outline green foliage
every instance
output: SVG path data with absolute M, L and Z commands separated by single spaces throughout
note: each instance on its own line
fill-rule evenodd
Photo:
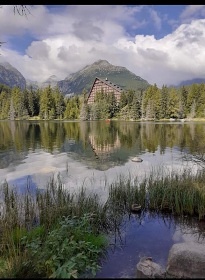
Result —
M 131 119 L 132 117 L 135 121 L 136 120 L 141 118 L 141 113 L 140 102 L 139 95 L 138 97 L 136 93 L 133 97 L 132 103 L 131 103 L 130 107 L 130 111 Z
M 65 217 L 60 221 L 58 225 L 54 230 L 50 231 L 43 242 L 37 237 L 30 242 L 26 237 L 22 239 L 22 243 L 26 247 L 28 254 L 27 261 L 23 263 L 23 266 L 30 266 L 30 272 L 32 276 L 32 269 L 35 276 L 38 275 L 51 278 L 77 278 L 90 273 L 94 276 L 99 268 L 98 261 L 103 249 L 107 245 L 107 241 L 103 235 L 96 236 L 92 233 L 92 229 L 90 225 L 90 220 L 93 216 L 86 214 L 80 218 L 74 217 Z
M 81 107 L 80 114 L 80 120 L 89 120 L 90 116 L 90 109 L 87 103 L 83 103 Z
M 181 118 L 185 118 L 187 114 L 187 99 L 188 93 L 187 89 L 183 86 L 180 93 L 181 97 L 180 95 L 180 108 L 179 117 Z
M 126 92 L 122 92 L 120 98 L 119 108 L 121 109 L 125 107 L 128 103 Z
M 10 92 L 5 92 L 7 91 L 2 90 L 0 94 L 0 119 L 8 119 L 9 114 L 10 110 L 10 94 L 11 96 Z
M 40 117 L 43 119 L 47 120 L 51 118 L 53 118 L 54 108 L 54 100 L 52 94 L 52 90 L 50 86 L 47 86 L 42 92 L 40 98 Z
M 167 109 L 168 105 L 168 90 L 167 86 L 163 85 L 160 93 L 161 97 L 160 95 L 160 117 L 161 119 L 165 119 L 169 117 L 168 114 L 167 110 L 168 108 Z
M 69 119 L 73 120 L 75 119 L 79 119 L 80 113 L 80 101 L 78 96 L 75 96 L 70 98 L 65 102 L 67 102 L 66 107 L 64 114 L 64 119 Z
M 149 200 L 149 208 L 156 210 L 164 210 L 172 212 L 173 214 L 182 215 L 186 214 L 191 215 L 198 215 L 199 220 L 205 217 L 205 190 L 203 182 L 204 170 L 195 176 L 191 175 L 190 170 L 185 170 L 182 175 L 172 172 L 171 174 L 159 176 L 153 173 L 149 178 L 148 186 Z
M 133 120 L 146 119 L 151 120 L 155 119 L 184 118 L 205 118 L 205 84 L 194 84 L 190 86 L 184 86 L 178 89 L 173 87 L 169 88 L 165 85 L 160 89 L 154 84 L 141 91 L 128 90 L 121 93 L 120 100 L 118 103 L 113 92 L 105 92 L 101 91 L 96 93 L 94 104 L 87 105 L 87 91 L 84 89 L 81 95 L 75 95 L 69 98 L 65 98 L 60 91 L 58 87 L 52 88 L 49 86 L 43 89 L 33 90 L 32 87 L 23 91 L 16 87 L 12 89 L 0 85 L 0 119 L 8 119 L 12 120 L 19 119 L 27 119 L 30 117 L 38 117 L 45 120 L 57 119 L 74 120 L 94 120 L 118 118 L 124 120 Z
M 179 94 L 178 96 L 177 92 L 175 88 L 174 88 L 170 89 L 170 90 L 168 94 L 168 116 L 171 118 L 178 118 L 179 116 L 179 110 L 180 112 L 179 103 L 180 99 L 179 98 Z
M 99 259 L 102 255 L 107 245 L 107 239 L 102 232 L 116 232 L 122 223 L 124 215 L 130 212 L 130 208 L 133 203 L 141 204 L 142 210 L 147 209 L 157 211 L 169 211 L 180 216 L 185 214 L 196 215 L 202 220 L 205 216 L 205 190 L 204 186 L 205 170 L 202 170 L 195 175 L 191 174 L 190 170 L 186 170 L 180 175 L 176 173 L 164 173 L 160 169 L 161 173 L 155 172 L 150 174 L 148 178 L 139 181 L 135 178 L 120 176 L 119 180 L 110 184 L 107 201 L 103 206 L 99 203 L 97 195 L 87 196 L 84 188 L 75 196 L 64 189 L 59 177 L 56 183 L 53 178 L 48 184 L 45 192 L 37 192 L 36 196 L 32 197 L 26 194 L 21 201 L 14 191 L 7 184 L 3 185 L 3 199 L 5 207 L 0 219 L 1 233 L 0 239 L 1 245 L 1 258 L 6 259 L 6 263 L 0 261 L 0 277 L 27 278 L 35 277 L 40 278 L 74 278 L 94 276 L 99 268 Z M 37 225 L 30 227 L 35 216 L 31 216 L 36 206 L 34 214 L 38 213 Z M 124 133 L 129 138 L 127 128 L 126 124 Z M 25 211 L 23 218 L 21 209 Z M 101 127 L 95 126 L 100 131 Z M 137 130 L 135 137 L 139 134 Z M 155 126 L 154 131 L 158 132 Z
M 69 86 L 70 92 L 74 92 L 78 94 L 85 90 L 89 91 L 91 88 L 94 80 L 96 76 L 103 79 L 108 75 L 108 79 L 117 85 L 126 90 L 134 90 L 145 89 L 149 86 L 148 82 L 144 80 L 140 77 L 135 75 L 123 67 L 114 66 L 103 60 L 101 60 L 96 62 L 91 65 L 86 67 L 85 71 L 79 71 L 75 73 L 69 78 L 62 82 L 62 90 L 66 89 Z

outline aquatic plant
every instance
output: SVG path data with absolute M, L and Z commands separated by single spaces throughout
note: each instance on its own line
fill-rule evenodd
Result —
M 204 183 L 205 175 L 205 170 L 198 171 L 194 176 L 189 170 L 184 170 L 181 175 L 175 172 L 171 172 L 168 174 L 162 174 L 161 177 L 155 177 L 153 173 L 150 175 L 147 186 L 147 191 L 149 199 L 148 202 L 149 208 L 154 210 L 161 211 L 169 211 L 173 214 L 182 215 L 186 214 L 191 215 L 197 215 L 200 221 L 205 215 L 205 187 Z

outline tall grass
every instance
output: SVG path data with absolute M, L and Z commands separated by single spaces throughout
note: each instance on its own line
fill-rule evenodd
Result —
M 198 171 L 194 176 L 189 170 L 185 170 L 180 176 L 177 172 L 172 172 L 169 174 L 162 174 L 161 177 L 156 176 L 155 178 L 154 173 L 150 175 L 147 186 L 148 202 L 148 208 L 159 211 L 169 211 L 173 214 L 182 215 L 186 214 L 190 215 L 194 215 L 198 216 L 199 220 L 205 217 L 205 170 Z
M 100 252 L 99 247 L 104 244 L 102 234 L 116 233 L 120 233 L 120 227 L 126 213 L 130 214 L 132 204 L 136 203 L 141 205 L 143 211 L 150 210 L 155 213 L 164 212 L 179 216 L 188 215 L 197 217 L 201 221 L 205 216 L 205 170 L 201 170 L 194 175 L 189 170 L 185 170 L 181 175 L 175 172 L 160 172 L 160 174 L 155 171 L 140 181 L 136 178 L 126 177 L 120 176 L 119 179 L 108 186 L 108 195 L 106 203 L 101 203 L 98 195 L 94 193 L 88 195 L 84 187 L 77 193 L 71 193 L 65 189 L 59 175 L 56 180 L 52 177 L 44 190 L 37 189 L 35 193 L 31 192 L 28 184 L 26 193 L 20 195 L 5 182 L 1 187 L 1 192 L 0 241 L 1 254 L 0 257 L 0 277 L 64 277 L 75 277 L 79 276 L 79 272 L 76 268 L 77 261 L 81 269 L 88 267 L 95 271 L 98 267 L 96 259 Z M 58 247 L 65 251 L 64 257 L 72 259 L 72 263 L 66 265 L 61 258 L 61 253 L 52 251 L 49 246 L 54 246 L 55 238 L 59 243 Z M 84 255 L 80 254 L 79 250 L 83 250 L 93 258 L 93 267 L 88 261 Z M 85 215 L 89 217 L 86 221 L 86 226 L 83 226 Z M 47 255 L 41 254 L 42 249 L 46 251 Z M 69 226 L 73 223 L 75 230 Z M 70 272 L 66 267 L 71 265 Z M 67 240 L 65 245 L 63 242 L 64 238 Z M 30 271 L 30 275 L 28 272 L 29 268 L 33 267 Z M 66 233 L 63 228 L 69 229 Z M 71 235 L 67 232 L 74 232 Z M 38 254 L 41 257 L 39 262 Z M 53 264 L 53 257 L 56 261 Z M 81 222 L 76 224 L 76 220 Z M 47 265 L 50 269 L 45 269 Z M 50 267 L 55 267 L 54 271 Z M 73 246 L 72 250 L 69 246 Z M 63 219 L 65 223 L 62 224 Z
M 109 224 L 105 220 L 106 218 L 104 208 L 100 203 L 97 195 L 93 194 L 87 195 L 84 188 L 77 194 L 70 194 L 63 186 L 59 175 L 57 179 L 51 178 L 44 191 L 37 189 L 35 194 L 31 193 L 28 185 L 26 194 L 20 195 L 5 182 L 2 186 L 1 195 L 3 205 L 0 218 L 0 234 L 1 254 L 0 258 L 6 259 L 6 267 L 2 272 L 0 266 L 1 277 L 49 277 L 52 275 L 57 275 L 61 277 L 72 277 L 80 272 L 73 269 L 73 276 L 66 270 L 52 272 L 42 268 L 43 255 L 41 261 L 41 265 L 38 261 L 38 257 L 33 259 L 33 263 L 28 265 L 26 261 L 31 260 L 32 253 L 37 250 L 38 254 L 43 250 L 42 244 L 46 241 L 53 231 L 56 236 L 56 240 L 66 234 L 59 225 L 64 217 L 70 217 L 71 221 L 77 219 L 81 221 L 86 214 L 90 215 L 88 221 L 90 232 L 85 228 L 81 228 L 84 238 L 84 243 L 75 241 L 78 234 L 76 229 L 73 234 L 74 240 L 70 240 L 66 246 L 66 253 L 70 258 L 74 258 L 73 262 L 75 266 L 81 262 L 81 267 L 86 264 L 85 270 L 89 265 L 91 271 L 98 267 L 95 260 L 100 253 L 99 244 L 103 247 L 103 240 L 101 234 L 109 231 Z M 75 252 L 79 252 L 80 249 L 92 255 L 94 259 L 90 258 L 90 264 L 86 257 L 80 258 L 81 254 L 75 259 Z M 45 257 L 53 258 L 57 252 L 49 251 L 49 245 L 44 249 L 49 252 Z M 26 244 L 31 244 L 30 252 L 28 255 L 28 250 L 22 242 L 26 238 Z M 34 264 L 41 267 L 41 273 L 37 271 Z M 75 250 L 73 257 L 71 251 L 72 245 Z M 63 268 L 63 261 L 59 264 L 56 259 L 57 267 L 61 264 Z M 27 273 L 29 269 L 33 275 Z M 35 243 L 37 239 L 41 243 Z M 71 227 L 67 229 L 71 232 Z M 67 226 L 64 223 L 63 228 Z M 49 264 L 44 264 L 45 267 Z

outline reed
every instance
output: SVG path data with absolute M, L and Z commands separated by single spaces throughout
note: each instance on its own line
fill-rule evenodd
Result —
M 47 242 L 50 233 L 54 232 L 57 237 L 61 232 L 59 225 L 64 217 L 70 217 L 69 223 L 76 219 L 82 220 L 80 230 L 84 228 L 82 225 L 84 216 L 89 214 L 89 220 L 87 220 L 87 230 L 89 227 L 89 234 L 84 233 L 86 246 L 91 243 L 94 244 L 100 244 L 101 234 L 115 233 L 120 234 L 120 228 L 126 214 L 130 214 L 132 204 L 136 203 L 141 205 L 142 211 L 151 210 L 155 213 L 162 213 L 164 212 L 181 217 L 185 215 L 197 216 L 200 221 L 205 218 L 205 170 L 198 171 L 194 176 L 188 169 L 180 174 L 173 172 L 153 171 L 141 181 L 135 178 L 119 176 L 118 180 L 108 186 L 108 197 L 106 203 L 101 203 L 98 195 L 94 193 L 88 194 L 84 186 L 78 193 L 70 193 L 63 184 L 59 174 L 55 180 L 52 176 L 44 190 L 37 189 L 35 193 L 31 192 L 29 182 L 26 191 L 23 195 L 18 195 L 14 188 L 10 187 L 6 181 L 1 187 L 1 196 L 0 237 L 1 252 L 0 259 L 4 260 L 4 269 L 0 268 L 0 277 L 12 277 L 17 274 L 20 277 L 29 277 L 28 272 L 29 266 L 41 265 L 38 261 L 37 257 L 33 263 L 26 247 L 30 246 L 30 252 L 40 251 L 44 243 Z M 42 273 L 38 274 L 33 266 L 33 274 L 37 277 L 45 277 L 53 275 L 65 275 L 45 270 L 41 267 Z M 74 242 L 74 247 L 88 250 L 90 254 L 94 253 L 96 259 L 95 249 L 92 247 L 93 253 L 86 247 L 80 247 Z M 79 227 L 77 227 L 74 233 L 75 236 L 79 236 Z M 70 250 L 67 243 L 66 250 Z M 95 261 L 95 269 L 98 265 Z M 29 258 L 30 263 L 26 263 Z M 78 261 L 82 262 L 82 258 Z
M 204 183 L 205 177 L 205 172 L 203 169 L 194 175 L 188 170 L 186 170 L 180 175 L 172 171 L 170 174 L 165 174 L 160 177 L 156 178 L 153 176 L 149 176 L 149 182 L 147 186 L 147 191 L 149 199 L 148 202 L 149 208 L 159 211 L 169 211 L 173 214 L 182 215 L 187 214 L 191 216 L 196 215 L 198 216 L 199 220 L 205 217 L 205 187 Z
M 146 201 L 146 183 L 144 182 L 140 184 L 138 181 L 137 177 L 133 180 L 129 175 L 127 179 L 126 177 L 120 176 L 117 182 L 113 183 L 109 186 L 109 193 L 107 202 L 111 207 L 112 210 L 114 208 L 121 213 L 129 212 L 133 203 L 137 203 L 141 205 L 144 209 Z
M 72 243 L 76 250 L 83 250 L 92 255 L 94 259 L 87 260 L 85 256 L 83 258 L 75 259 L 75 262 L 79 262 L 78 265 L 83 267 L 83 261 L 87 263 L 91 270 L 95 271 L 98 266 L 96 261 L 97 257 L 101 252 L 100 248 L 94 249 L 101 245 L 104 246 L 102 233 L 109 232 L 110 222 L 107 221 L 106 208 L 99 201 L 97 194 L 87 194 L 83 187 L 79 193 L 70 194 L 64 187 L 59 174 L 56 180 L 52 177 L 44 190 L 37 189 L 35 193 L 31 193 L 28 185 L 27 190 L 23 195 L 18 195 L 16 191 L 5 182 L 2 186 L 2 211 L 0 219 L 0 232 L 1 255 L 6 261 L 6 265 L 0 276 L 5 277 L 50 277 L 53 272 L 45 270 L 41 267 L 43 273 L 37 274 L 35 265 L 43 265 L 38 262 L 38 257 L 31 260 L 31 253 L 29 253 L 25 246 L 32 244 L 30 250 L 32 253 L 36 250 L 41 251 L 40 245 L 37 243 L 38 239 L 41 245 L 46 241 L 50 233 L 58 229 L 61 221 L 64 217 L 68 217 L 72 220 L 79 219 L 82 225 L 82 219 L 86 214 L 90 216 L 87 222 L 89 225 L 89 232 L 85 228 L 80 228 L 84 237 L 87 238 L 80 248 L 76 242 Z M 69 275 L 69 271 L 65 272 L 63 267 L 61 272 L 58 271 L 56 275 Z M 79 235 L 77 228 L 73 233 L 75 237 Z M 69 244 L 66 248 L 70 253 Z M 29 269 L 32 274 L 28 274 Z M 44 261 L 42 256 L 42 262 Z

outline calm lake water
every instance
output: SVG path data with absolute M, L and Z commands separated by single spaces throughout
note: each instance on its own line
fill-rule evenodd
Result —
M 71 191 L 76 191 L 84 185 L 88 191 L 98 193 L 104 202 L 107 197 L 107 186 L 121 176 L 135 178 L 142 178 L 154 169 L 158 172 L 161 170 L 182 172 L 184 168 L 190 168 L 191 172 L 196 172 L 200 166 L 186 159 L 200 152 L 205 153 L 205 123 L 201 122 L 121 122 L 113 121 L 109 122 L 103 121 L 84 122 L 30 121 L 0 121 L 0 184 L 6 180 L 11 186 L 16 187 L 19 192 L 23 192 L 28 182 L 33 190 L 37 187 L 44 189 L 50 177 L 60 175 L 65 187 Z M 154 260 L 165 266 L 169 250 L 174 243 L 198 238 L 198 233 L 192 234 L 193 228 L 200 228 L 197 221 L 191 222 L 177 221 L 168 217 L 155 216 L 149 213 L 141 213 L 140 217 L 135 215 L 125 218 L 122 228 L 121 242 L 116 241 L 117 246 L 110 248 L 107 259 L 97 277 L 134 277 L 136 264 L 141 256 L 152 256 Z M 137 156 L 144 160 L 140 163 L 134 162 L 130 159 Z M 203 232 L 205 226 L 200 224 Z M 186 227 L 186 233 L 183 232 Z

